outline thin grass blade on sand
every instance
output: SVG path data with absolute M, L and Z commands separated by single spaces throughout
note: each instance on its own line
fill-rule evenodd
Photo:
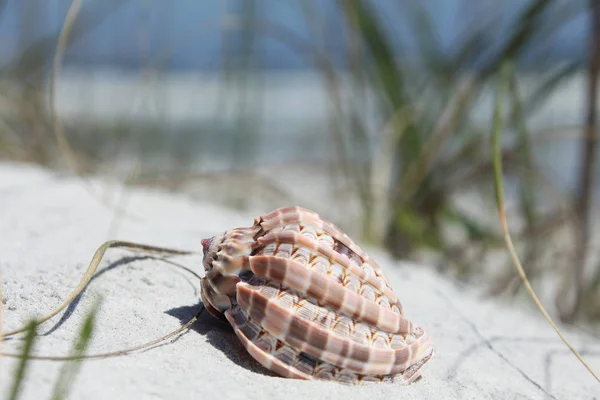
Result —
M 496 102 L 494 110 L 494 116 L 492 136 L 494 169 L 494 182 L 499 215 L 506 244 L 514 264 L 526 288 L 537 307 L 562 340 L 579 360 L 594 377 L 600 383 L 600 378 L 592 369 L 562 333 L 547 312 L 539 300 L 528 279 L 519 259 L 515 249 L 508 229 L 508 225 L 504 208 L 504 198 L 501 147 L 502 131 L 502 105 L 505 100 L 505 93 L 507 89 L 512 67 L 512 60 L 508 59 L 501 64 L 499 80 L 496 96 Z
M 80 359 L 85 353 L 89 345 L 95 326 L 96 317 L 99 307 L 98 303 L 86 317 L 70 355 L 73 359 L 65 362 L 55 383 L 53 394 L 51 400 L 61 400 L 67 398 L 70 388 L 73 384 L 80 370 L 82 361 Z
M 27 332 L 22 351 L 20 355 L 20 361 L 16 369 L 13 383 L 9 397 L 10 400 L 17 400 L 21 392 L 23 383 L 30 360 L 30 355 L 32 351 L 36 335 L 36 330 L 37 322 L 33 320 L 27 325 L 26 332 Z

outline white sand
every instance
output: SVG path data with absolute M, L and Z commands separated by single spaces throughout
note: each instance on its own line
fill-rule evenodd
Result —
M 132 398 L 257 399 L 267 397 L 294 399 L 521 399 L 585 399 L 600 398 L 600 386 L 569 352 L 539 314 L 528 305 L 510 305 L 481 298 L 474 289 L 460 287 L 425 267 L 393 262 L 382 251 L 367 249 L 384 268 L 410 317 L 429 331 L 437 345 L 437 355 L 418 381 L 407 387 L 382 384 L 368 387 L 352 388 L 330 383 L 290 380 L 272 376 L 248 356 L 232 331 L 206 316 L 178 339 L 147 351 L 115 358 L 86 361 L 72 389 L 71 399 L 119 399 Z M 33 167 L 0 164 L 0 262 L 5 300 L 5 329 L 20 327 L 31 315 L 41 315 L 59 303 L 77 283 L 97 247 L 109 237 L 185 249 L 200 249 L 200 239 L 232 227 L 249 225 L 258 213 L 271 211 L 267 209 L 243 213 L 206 203 L 200 203 L 159 192 L 136 190 L 126 197 L 126 207 L 146 219 L 139 221 L 120 218 L 112 229 L 113 214 L 90 195 L 79 180 L 50 173 Z M 41 355 L 66 355 L 86 312 L 100 294 L 105 298 L 89 353 L 111 351 L 142 343 L 175 329 L 198 310 L 199 284 L 192 275 L 157 260 L 130 258 L 136 254 L 120 250 L 110 250 L 100 269 L 101 273 L 90 285 L 81 299 L 64 319 L 62 313 L 43 325 L 34 352 Z M 28 371 L 22 399 L 48 398 L 62 362 L 34 361 Z M 566 328 L 565 333 L 586 356 L 592 366 L 600 372 L 600 341 Z M 15 359 L 1 357 L 0 362 L 0 399 L 7 394 L 16 365 Z M 201 274 L 200 255 L 176 258 Z M 4 351 L 18 351 L 22 342 L 19 338 L 4 342 Z

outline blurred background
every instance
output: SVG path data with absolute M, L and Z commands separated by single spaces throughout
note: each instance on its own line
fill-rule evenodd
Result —
M 504 133 L 503 154 L 508 222 L 526 270 L 550 310 L 564 321 L 591 326 L 600 334 L 600 265 L 596 152 L 597 81 L 600 64 L 600 6 L 597 0 L 373 0 L 369 1 L 267 0 L 112 0 L 94 1 L 48 0 L 0 0 L 0 156 L 5 162 L 37 164 L 60 171 L 141 187 L 168 189 L 194 199 L 262 213 L 279 206 L 296 204 L 315 210 L 337 224 L 360 243 L 384 247 L 394 258 L 424 262 L 460 281 L 475 283 L 487 295 L 515 298 L 526 296 L 503 242 L 494 193 L 491 136 L 500 65 L 512 64 L 503 111 Z

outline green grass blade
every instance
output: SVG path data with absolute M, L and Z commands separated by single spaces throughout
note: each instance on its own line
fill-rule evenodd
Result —
M 592 369 L 562 333 L 547 312 L 539 300 L 528 279 L 514 247 L 509 231 L 504 206 L 503 178 L 502 167 L 502 147 L 501 143 L 502 137 L 502 105 L 505 99 L 512 68 L 512 60 L 508 59 L 502 62 L 500 70 L 500 74 L 498 86 L 496 93 L 493 124 L 492 139 L 494 174 L 494 184 L 499 215 L 504 235 L 505 242 L 513 262 L 526 288 L 538 309 L 571 351 L 599 383 L 600 378 Z
M 406 22 L 416 34 L 415 39 L 419 53 L 419 58 L 423 61 L 425 66 L 433 69 L 437 72 L 443 72 L 444 67 L 446 66 L 444 52 L 437 33 L 436 27 L 431 14 L 424 2 L 417 0 L 411 0 L 403 3 L 402 11 L 407 14 Z
M 373 77 L 376 84 L 377 93 L 381 96 L 385 107 L 390 107 L 389 116 L 398 110 L 405 109 L 409 110 L 413 108 L 408 93 L 402 70 L 397 64 L 391 36 L 382 29 L 382 24 L 373 7 L 367 2 L 359 0 L 339 1 L 349 27 L 355 30 L 364 43 L 373 69 Z M 420 154 L 422 143 L 422 139 L 417 125 L 410 123 L 402 136 L 398 147 L 402 155 L 401 160 L 405 165 L 410 163 L 415 155 Z
M 508 40 L 498 53 L 487 66 L 483 69 L 482 76 L 486 77 L 494 73 L 505 60 L 515 60 L 519 54 L 530 42 L 536 31 L 541 25 L 542 15 L 551 3 L 551 0 L 535 0 L 522 12 L 516 23 L 513 35 Z
M 30 361 L 29 357 L 33 348 L 35 339 L 37 322 L 34 320 L 28 323 L 24 345 L 20 356 L 20 360 L 15 375 L 9 398 L 11 400 L 16 400 L 21 392 L 23 381 Z
M 56 381 L 52 397 L 52 400 L 59 400 L 66 399 L 69 392 L 80 370 L 82 361 L 81 359 L 84 355 L 87 349 L 95 327 L 95 322 L 98 309 L 97 304 L 87 316 L 72 349 L 70 354 L 71 360 L 65 362 Z
M 404 81 L 402 76 L 396 65 L 394 54 L 388 35 L 382 31 L 380 23 L 372 8 L 364 2 L 360 0 L 340 1 L 344 14 L 350 25 L 354 27 L 362 38 L 371 56 L 379 83 L 380 89 L 387 97 L 392 107 L 396 108 L 405 103 L 406 103 Z
M 496 93 L 493 120 L 492 143 L 495 186 L 496 201 L 499 208 L 502 208 L 504 204 L 504 200 L 502 180 L 502 142 L 502 123 L 503 103 L 505 99 L 505 93 L 507 89 L 507 85 L 508 79 L 512 66 L 509 61 L 505 61 L 501 66 L 500 75 L 500 81 Z
M 523 108 L 517 80 L 515 74 L 511 74 L 509 85 L 513 104 L 513 115 L 518 135 L 517 145 L 519 154 L 524 164 L 522 182 L 520 186 L 521 205 L 529 228 L 532 229 L 536 222 L 538 213 L 534 188 L 534 183 L 533 170 L 534 166 L 533 153 L 530 134 L 526 124 L 526 117 L 523 112 Z

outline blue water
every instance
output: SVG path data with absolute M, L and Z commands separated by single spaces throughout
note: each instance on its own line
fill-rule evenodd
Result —
M 251 45 L 259 69 L 306 69 L 314 65 L 313 57 L 296 44 L 298 40 L 312 47 L 316 44 L 312 34 L 315 26 L 323 28 L 321 38 L 327 53 L 339 65 L 343 64 L 343 44 L 346 38 L 342 29 L 343 19 L 335 2 L 312 0 L 258 0 L 200 0 L 104 0 L 84 3 L 71 37 L 71 44 L 66 56 L 67 62 L 89 65 L 103 65 L 137 69 L 152 62 L 164 70 L 221 69 L 224 63 L 222 56 L 225 47 L 242 53 L 243 43 L 249 36 L 239 19 L 240 15 L 254 15 L 256 37 Z M 380 20 L 381 28 L 388 34 L 399 57 L 410 59 L 424 47 L 417 37 L 424 24 L 417 20 L 413 12 L 414 4 L 421 4 L 428 16 L 437 48 L 447 55 L 453 54 L 468 34 L 481 25 L 487 27 L 494 46 L 498 46 L 515 29 L 512 23 L 521 10 L 531 2 L 520 0 L 407 0 L 403 1 L 372 0 L 364 2 L 372 6 Z M 22 50 L 42 39 L 47 39 L 46 45 L 53 46 L 72 0 L 14 0 L 5 2 L 0 14 L 0 59 L 4 64 L 15 61 Z M 587 14 L 582 12 L 525 54 L 523 60 L 535 67 L 544 57 L 544 62 L 568 59 L 580 60 L 584 57 L 588 27 Z M 548 14 L 553 20 L 552 25 L 557 26 L 566 6 L 586 10 L 587 0 L 561 0 L 552 2 Z M 307 14 L 301 3 L 313 9 L 313 14 Z M 288 40 L 290 34 L 298 39 Z
M 77 120 L 109 125 L 117 119 L 126 125 L 135 127 L 132 134 L 137 146 L 143 145 L 156 164 L 177 154 L 187 162 L 203 170 L 239 169 L 300 163 L 325 163 L 335 157 L 339 145 L 331 125 L 334 107 L 321 75 L 308 72 L 270 72 L 255 80 L 243 96 L 237 86 L 224 84 L 220 75 L 212 73 L 178 73 L 155 76 L 144 81 L 135 74 L 111 69 L 70 69 L 63 71 L 57 84 L 57 104 L 60 116 L 67 122 Z M 527 125 L 532 134 L 537 162 L 554 184 L 563 189 L 572 189 L 578 169 L 580 146 L 576 136 L 582 132 L 579 127 L 584 119 L 586 78 L 583 72 L 564 82 L 554 94 L 546 98 L 537 111 L 528 118 Z M 375 98 L 367 94 L 361 101 L 344 85 L 342 94 L 345 111 L 355 102 L 359 102 L 358 111 L 370 138 L 370 151 L 380 145 L 385 122 L 376 111 Z M 489 137 L 493 100 L 492 88 L 485 88 L 470 116 L 473 124 L 480 127 L 480 134 Z M 538 76 L 534 73 L 520 75 L 521 92 L 526 96 L 538 82 Z M 341 128 L 348 139 L 349 126 L 347 118 Z M 369 153 L 366 149 L 353 157 L 356 162 Z M 509 130 L 505 136 L 508 140 L 514 139 L 515 133 Z

